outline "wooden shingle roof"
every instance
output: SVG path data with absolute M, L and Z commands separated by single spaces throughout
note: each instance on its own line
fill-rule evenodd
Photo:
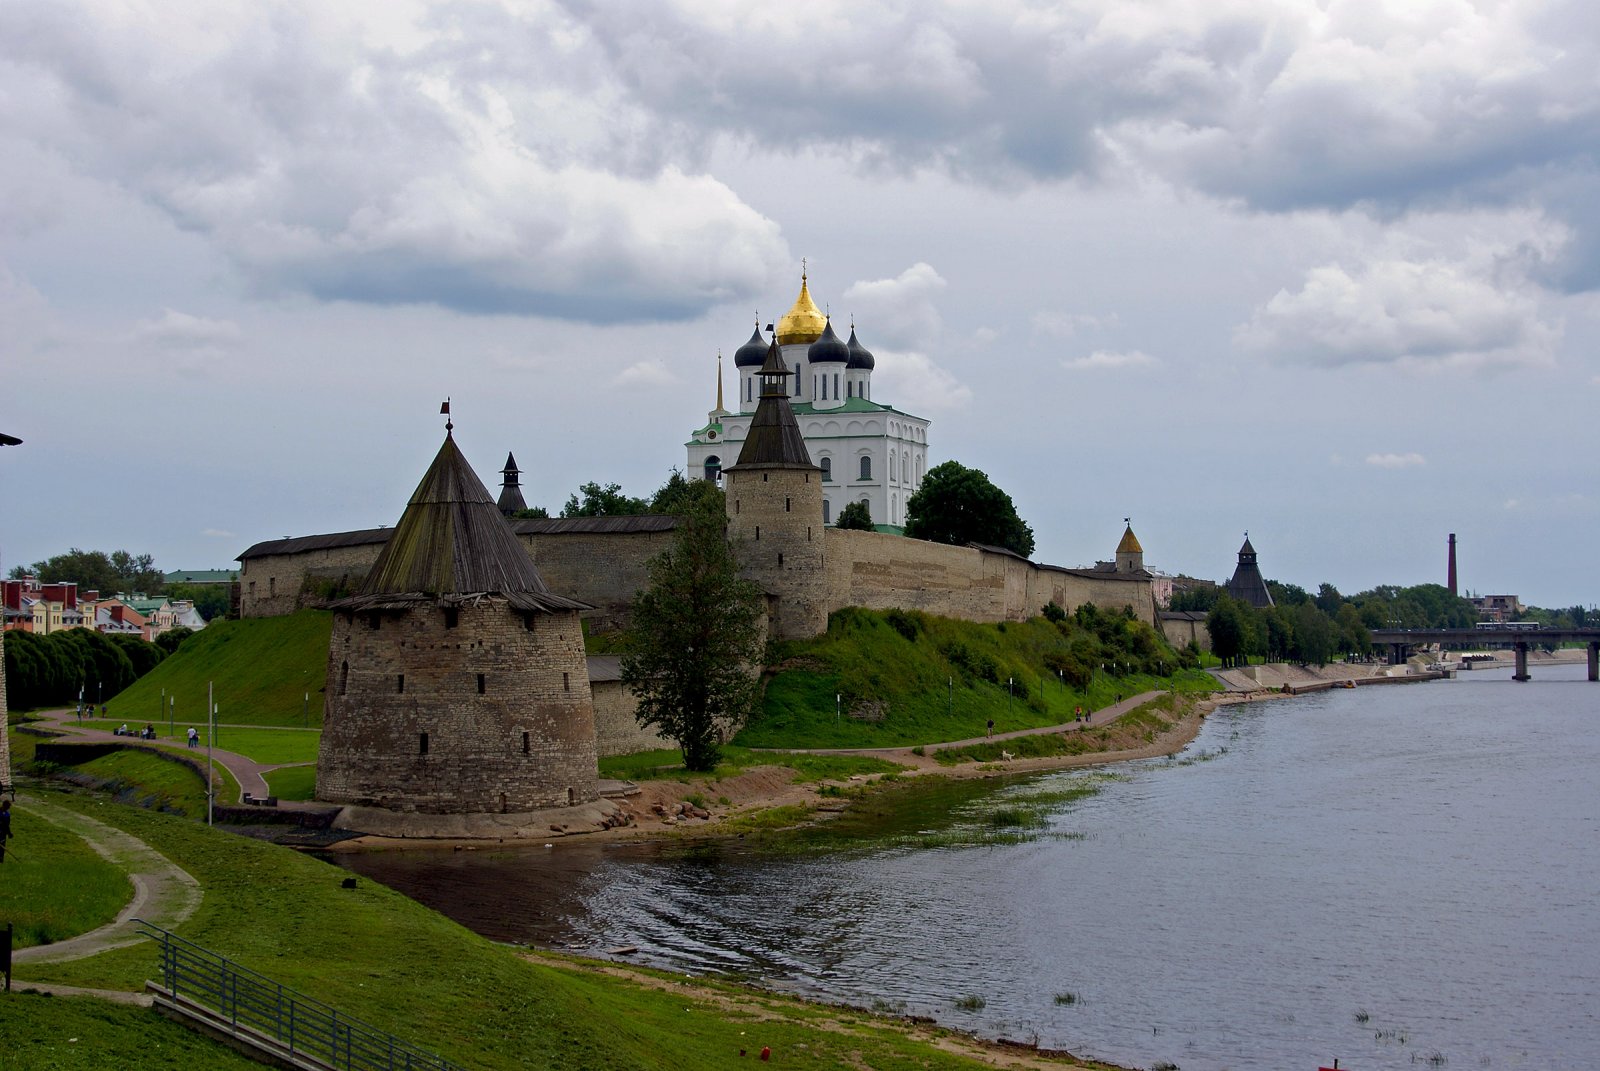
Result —
M 481 596 L 504 597 L 517 609 L 547 611 L 590 608 L 585 604 L 554 594 L 546 587 L 530 556 L 506 522 L 492 496 L 468 464 L 449 434 L 356 595 L 329 604 L 333 610 L 399 609 L 427 603 L 457 605 Z

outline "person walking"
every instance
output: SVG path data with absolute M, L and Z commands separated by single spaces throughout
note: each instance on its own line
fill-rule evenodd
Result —
M 196 729 L 191 725 L 187 731 L 187 739 L 188 747 L 193 748 L 197 747 L 198 741 L 198 734 Z
M 4 862 L 6 851 L 6 843 L 13 835 L 11 824 L 11 802 L 7 799 L 0 798 L 0 863 Z
M 993 738 L 994 722 L 992 718 L 987 721 L 986 734 L 988 738 Z

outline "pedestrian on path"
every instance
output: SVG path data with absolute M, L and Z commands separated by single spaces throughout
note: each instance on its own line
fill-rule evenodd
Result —
M 4 862 L 6 850 L 6 843 L 13 835 L 11 827 L 11 804 L 9 800 L 0 798 L 0 863 Z
M 988 738 L 993 738 L 994 722 L 992 718 L 987 721 L 986 734 Z
M 189 747 L 193 748 L 197 747 L 198 741 L 198 734 L 196 729 L 191 725 L 187 731 L 187 742 Z

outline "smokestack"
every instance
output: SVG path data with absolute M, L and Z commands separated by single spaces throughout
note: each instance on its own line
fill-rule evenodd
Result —
M 1456 534 L 1452 533 L 1448 537 L 1448 570 L 1447 587 L 1452 596 L 1458 595 L 1457 584 Z

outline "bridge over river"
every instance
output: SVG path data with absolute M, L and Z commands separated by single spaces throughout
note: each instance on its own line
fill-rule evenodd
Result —
M 1443 646 L 1468 646 L 1487 643 L 1510 644 L 1515 650 L 1515 670 L 1513 680 L 1529 681 L 1527 657 L 1530 645 L 1558 644 L 1572 642 L 1584 642 L 1587 646 L 1588 681 L 1600 681 L 1600 628 L 1563 629 L 1553 628 L 1504 627 L 1500 628 L 1447 629 L 1377 629 L 1370 632 L 1373 644 L 1388 644 L 1392 664 L 1402 664 L 1416 646 L 1437 643 Z

